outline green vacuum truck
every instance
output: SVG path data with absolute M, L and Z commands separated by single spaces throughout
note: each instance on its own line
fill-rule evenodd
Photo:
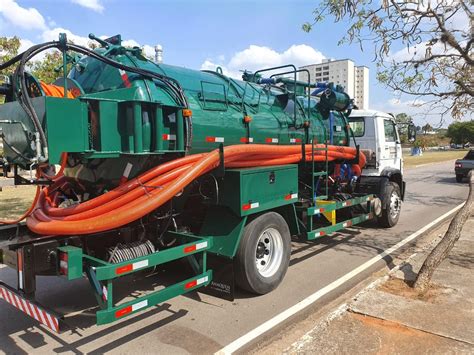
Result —
M 98 302 L 97 324 L 109 323 L 195 289 L 228 299 L 233 299 L 235 286 L 261 296 L 280 285 L 289 265 L 292 238 L 315 240 L 342 229 L 373 219 L 382 227 L 393 227 L 400 217 L 391 210 L 393 196 L 402 196 L 403 182 L 389 174 L 382 176 L 365 176 L 363 171 L 367 158 L 354 139 L 348 119 L 353 103 L 342 87 L 330 84 L 298 81 L 298 73 L 305 70 L 288 65 L 243 73 L 241 81 L 224 75 L 220 67 L 215 71 L 199 71 L 152 62 L 143 55 L 141 49 L 122 47 L 120 34 L 104 40 L 90 35 L 100 46 L 94 50 L 69 43 L 64 34 L 58 40 L 36 45 L 0 66 L 0 70 L 13 66 L 14 74 L 4 78 L 0 90 L 6 101 L 0 107 L 0 130 L 4 159 L 12 169 L 15 185 L 37 185 L 37 194 L 30 209 L 18 220 L 0 222 L 0 245 L 3 263 L 17 271 L 18 281 L 15 286 L 0 282 L 0 294 L 4 300 L 52 330 L 59 331 L 65 316 L 43 306 L 35 300 L 37 276 L 57 276 L 71 280 L 87 277 Z M 114 284 L 123 281 L 127 276 L 144 270 L 164 273 L 172 269 L 177 279 L 152 292 L 124 302 L 114 297 Z M 63 53 L 62 75 L 52 84 L 43 83 L 28 72 L 27 62 L 41 51 L 56 49 Z

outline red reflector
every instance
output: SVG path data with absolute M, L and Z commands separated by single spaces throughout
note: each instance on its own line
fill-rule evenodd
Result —
M 291 198 L 291 194 L 285 196 L 285 200 L 290 200 Z
M 195 281 L 188 282 L 185 286 L 185 289 L 189 289 L 195 287 L 197 284 L 197 280 L 193 280 Z
M 184 253 L 188 253 L 192 252 L 196 250 L 196 245 L 192 245 L 192 246 L 185 247 L 184 249 Z
M 326 233 L 324 231 L 320 231 L 322 232 L 319 232 L 320 236 L 324 236 Z
M 128 264 L 128 265 L 123 266 L 116 269 L 116 273 L 117 275 L 128 272 L 133 270 L 133 266 L 132 264 Z
M 319 209 L 320 213 L 324 212 L 326 210 L 323 208 L 321 208 Z
M 215 142 L 215 137 L 208 137 L 210 136 L 206 137 L 206 142 Z
M 129 306 L 115 312 L 115 317 L 118 318 L 119 318 L 131 312 L 132 312 L 132 306 Z
M 68 261 L 68 254 L 66 253 L 61 252 L 60 255 L 60 260 L 64 261 Z
M 252 207 L 251 206 L 250 204 L 246 204 L 242 206 L 242 210 L 248 210 Z

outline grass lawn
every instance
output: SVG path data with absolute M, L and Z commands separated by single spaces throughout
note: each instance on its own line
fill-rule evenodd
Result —
M 446 161 L 463 158 L 466 154 L 468 150 L 450 150 L 448 151 L 429 151 L 423 152 L 423 156 L 416 156 L 404 155 L 404 167 L 411 167 L 424 164 L 431 163 Z
M 11 186 L 3 187 L 3 189 L 0 193 L 0 219 L 12 219 L 21 216 L 30 206 L 33 200 L 35 195 L 36 187 L 32 186 L 21 186 L 15 187 Z

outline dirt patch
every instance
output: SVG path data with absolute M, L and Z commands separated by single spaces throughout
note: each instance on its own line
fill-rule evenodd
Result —
M 364 331 L 359 331 L 361 336 L 358 340 L 364 344 L 359 350 L 363 349 L 362 353 L 373 354 L 405 354 L 416 353 L 445 354 L 451 352 L 455 353 L 463 348 L 456 347 L 461 345 L 452 340 L 441 337 L 431 333 L 404 326 L 398 323 L 380 319 L 373 317 L 354 313 L 350 313 L 351 317 L 362 324 Z
M 424 294 L 420 294 L 418 291 L 411 287 L 414 281 L 407 281 L 397 278 L 390 278 L 390 279 L 377 288 L 381 291 L 404 297 L 411 299 L 414 299 L 426 302 L 435 303 L 439 301 L 441 296 L 447 293 L 452 293 L 453 289 L 441 286 L 437 284 L 432 283 L 430 289 Z
M 367 315 L 356 313 L 351 312 L 350 315 L 367 326 L 378 328 L 382 328 L 383 331 L 406 336 L 415 337 L 424 337 L 428 335 L 426 332 L 420 331 L 416 329 L 410 328 L 398 323 L 377 318 Z

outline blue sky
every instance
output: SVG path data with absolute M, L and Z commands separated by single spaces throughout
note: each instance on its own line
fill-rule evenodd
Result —
M 417 113 L 420 109 L 409 106 L 410 98 L 400 98 L 376 82 L 375 76 L 376 72 L 373 61 L 373 52 L 368 46 L 363 53 L 357 45 L 336 45 L 347 29 L 345 23 L 319 25 L 309 34 L 302 31 L 301 27 L 304 22 L 311 20 L 311 14 L 318 1 L 285 1 L 281 0 L 239 1 L 159 1 L 77 0 L 0 0 L 0 36 L 18 36 L 24 40 L 24 46 L 58 38 L 57 33 L 67 30 L 69 35 L 76 43 L 87 42 L 86 36 L 91 32 L 99 36 L 119 34 L 131 44 L 145 45 L 145 52 L 153 54 L 152 45 L 161 44 L 164 48 L 164 62 L 196 69 L 207 68 L 216 64 L 221 65 L 234 74 L 240 69 L 256 70 L 261 65 L 282 64 L 292 60 L 297 65 L 311 64 L 325 57 L 339 59 L 350 58 L 358 65 L 367 65 L 370 69 L 370 107 L 396 113 L 401 112 Z M 416 124 L 424 124 L 426 119 L 417 115 Z M 440 118 L 430 118 L 434 123 Z

